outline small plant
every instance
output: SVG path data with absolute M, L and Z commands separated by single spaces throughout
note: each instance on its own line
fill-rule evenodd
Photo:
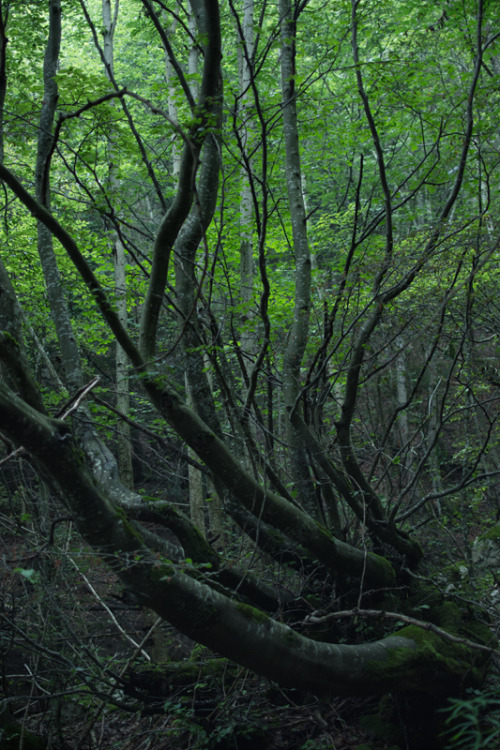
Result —
M 469 697 L 462 699 L 450 699 L 448 706 L 441 711 L 447 715 L 445 721 L 446 728 L 441 736 L 447 740 L 446 750 L 479 750 L 497 747 L 500 735 L 500 691 L 497 689 L 484 692 L 477 690 L 469 690 Z
M 313 739 L 309 739 L 304 743 L 301 746 L 300 750 L 329 750 L 332 746 L 332 739 L 328 736 L 323 736 Z
M 196 721 L 194 709 L 185 698 L 174 698 L 166 701 L 164 705 L 164 712 L 170 716 L 170 723 L 169 730 L 175 738 L 176 743 L 180 744 L 184 741 L 193 749 L 200 750 L 207 747 L 208 735 L 201 725 Z

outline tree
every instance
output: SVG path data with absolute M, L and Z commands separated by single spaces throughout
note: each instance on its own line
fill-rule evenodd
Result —
M 414 623 L 366 642 L 344 642 L 353 635 L 337 609 L 356 621 L 364 609 L 413 617 L 425 598 L 418 570 L 425 566 L 425 550 L 412 533 L 435 502 L 487 484 L 498 472 L 485 458 L 496 447 L 497 385 L 478 365 L 482 356 L 495 357 L 496 335 L 479 315 L 475 296 L 495 287 L 497 246 L 492 208 L 498 201 L 492 177 L 497 165 L 498 140 L 490 140 L 497 32 L 493 10 L 482 0 L 443 13 L 416 2 L 380 3 L 376 11 L 358 0 L 335 7 L 329 26 L 319 22 L 320 4 L 281 1 L 277 11 L 264 6 L 251 40 L 243 6 L 230 2 L 231 19 L 221 16 L 217 0 L 190 0 L 197 31 L 193 38 L 189 8 L 142 0 L 140 16 L 114 28 L 114 68 L 105 79 L 93 62 L 84 74 L 71 38 L 83 33 L 80 18 L 61 35 L 66 46 L 57 75 L 54 36 L 60 6 L 53 0 L 45 60 L 43 117 L 57 81 L 47 120 L 40 119 L 37 151 L 33 131 L 15 144 L 16 116 L 3 120 L 4 154 L 0 170 L 5 196 L 5 233 L 11 245 L 29 235 L 21 207 L 35 219 L 47 249 L 55 240 L 67 281 L 57 281 L 51 310 L 73 296 L 79 303 L 58 340 L 68 391 L 79 396 L 54 416 L 49 389 L 36 383 L 14 295 L 30 297 L 17 281 L 16 257 L 3 259 L 13 282 L 2 272 L 0 430 L 27 457 L 67 510 L 82 535 L 142 603 L 194 640 L 276 682 L 323 695 L 370 694 L 408 690 L 448 694 L 464 683 L 480 683 L 484 674 L 479 625 L 434 590 L 427 631 Z M 132 400 L 149 399 L 163 431 L 198 456 L 189 463 L 209 478 L 227 516 L 218 551 L 173 503 L 144 497 L 120 483 L 114 459 L 85 404 L 96 381 L 72 380 L 63 337 L 84 343 L 83 322 L 104 332 L 128 357 Z M 128 325 L 108 284 L 103 213 L 129 258 L 127 272 L 138 299 Z M 254 248 L 253 302 L 240 292 L 239 188 L 242 176 L 253 202 L 244 248 Z M 236 550 L 242 533 L 288 583 L 281 595 L 272 585 L 272 577 L 245 567 Z M 243 47 L 246 104 L 239 109 L 238 53 L 228 48 L 235 22 Z M 454 482 L 432 483 L 428 473 L 463 456 L 460 475 Z M 151 58 L 119 56 L 122 38 L 146 39 Z M 14 115 L 21 104 L 15 69 L 7 63 L 7 101 Z M 108 181 L 105 146 L 112 126 L 112 154 L 121 163 Z M 199 81 L 182 56 L 195 47 L 200 53 Z M 242 139 L 240 117 L 254 119 L 250 140 Z M 176 542 L 143 526 L 149 520 L 174 534 Z M 27 165 L 37 158 L 37 184 L 31 192 Z M 180 144 L 183 148 L 175 184 L 169 171 Z M 83 18 L 97 39 L 97 24 L 82 1 Z M 169 92 L 162 83 L 163 56 L 168 58 Z M 280 59 L 282 92 L 277 96 L 274 72 Z M 168 34 L 169 16 L 176 19 L 176 35 Z M 309 215 L 304 202 L 304 174 L 307 179 Z

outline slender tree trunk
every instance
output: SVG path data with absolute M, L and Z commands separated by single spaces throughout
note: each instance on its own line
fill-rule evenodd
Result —
M 190 462 L 188 466 L 189 498 L 190 518 L 201 533 L 206 534 L 203 481 L 200 473 Z M 166 81 L 169 93 L 168 100 L 168 112 L 172 123 L 178 123 L 178 114 L 177 101 L 173 84 L 175 80 L 175 72 L 167 54 L 166 53 L 165 64 Z M 188 26 L 193 37 L 193 43 L 190 49 L 188 67 L 191 78 L 190 83 L 191 91 L 195 99 L 197 92 L 195 82 L 197 71 L 198 55 L 194 41 L 196 33 L 196 22 L 190 5 L 190 10 Z M 179 180 L 181 165 L 181 153 L 176 136 L 174 136 L 172 146 L 172 175 L 175 180 Z M 186 369 L 185 378 L 184 377 L 187 396 L 187 403 L 194 408 L 196 395 L 193 391 L 192 382 Z M 194 304 L 191 296 L 188 300 L 181 296 L 181 310 L 189 314 L 189 306 Z M 169 37 L 173 37 L 176 26 L 175 18 L 166 32 Z M 178 282 L 178 287 L 182 289 L 189 287 L 186 278 Z M 188 446 L 187 450 L 189 458 L 196 459 L 196 453 Z M 179 280 L 179 274 L 184 274 L 184 264 L 181 263 L 182 271 L 177 264 L 177 276 Z M 182 315 L 179 324 L 181 331 L 186 323 L 185 319 Z M 207 379 L 203 367 L 199 377 Z M 191 355 L 185 351 L 183 356 L 189 358 Z M 210 387 L 207 380 L 206 387 Z
M 430 361 L 429 372 L 429 384 L 428 407 L 429 428 L 426 442 L 427 446 L 433 446 L 436 440 L 436 434 L 439 429 L 439 392 L 441 381 L 437 374 L 435 358 Z M 438 493 L 442 490 L 441 470 L 437 451 L 434 449 L 429 451 L 429 469 L 431 477 L 432 489 L 433 493 Z M 441 515 L 441 504 L 438 498 L 435 503 L 436 514 Z
M 7 89 L 7 79 L 6 56 L 6 52 L 8 40 L 7 33 L 7 28 L 10 6 L 10 2 L 0 3 L 0 163 L 4 163 L 4 137 L 3 128 L 4 118 L 5 100 Z
M 308 338 L 311 288 L 311 262 L 302 185 L 299 142 L 297 121 L 295 79 L 295 23 L 290 0 L 279 0 L 279 8 L 281 27 L 281 69 L 284 137 L 286 160 L 286 172 L 289 207 L 291 218 L 295 267 L 295 296 L 293 321 L 284 358 L 283 370 L 285 407 L 288 417 L 294 411 L 301 408 L 298 402 L 301 383 L 301 366 Z M 319 508 L 311 477 L 306 451 L 299 433 L 290 418 L 286 422 L 291 464 L 299 501 L 313 517 L 318 517 Z
M 115 294 L 118 317 L 122 325 L 126 331 L 128 318 L 127 309 L 126 259 L 123 245 L 116 231 L 108 231 L 109 241 L 111 245 L 114 264 L 115 282 Z M 103 49 L 106 74 L 109 81 L 113 76 L 114 70 L 114 33 L 118 17 L 119 1 L 115 0 L 114 12 L 110 0 L 102 0 L 103 40 Z M 121 419 L 117 426 L 116 447 L 120 478 L 127 487 L 133 487 L 133 477 L 130 427 L 127 421 Z M 130 412 L 130 397 L 128 372 L 129 366 L 128 358 L 122 347 L 117 342 L 115 355 L 116 399 L 116 408 L 127 417 Z M 120 181 L 117 175 L 117 162 L 118 156 L 111 129 L 107 134 L 109 163 L 108 182 L 109 189 L 112 194 L 117 195 L 120 189 Z
M 78 390 L 82 384 L 80 357 L 74 334 L 62 281 L 53 247 L 52 234 L 42 222 L 37 223 L 38 240 L 37 244 L 46 286 L 48 300 L 58 339 L 65 375 L 66 384 L 70 393 Z M 37 153 L 35 172 L 35 192 L 38 201 L 50 210 L 50 176 L 48 170 L 48 160 L 53 138 L 52 133 L 53 124 L 58 98 L 58 89 L 56 79 L 61 37 L 61 0 L 49 0 L 49 33 L 44 60 L 44 94 L 39 123 Z
M 241 345 L 245 354 L 250 355 L 256 347 L 253 333 L 247 328 L 251 318 L 251 307 L 253 298 L 254 272 L 252 232 L 253 204 L 248 171 L 251 167 L 251 161 L 248 155 L 249 147 L 251 140 L 252 122 L 250 113 L 252 64 L 254 47 L 253 28 L 254 0 L 244 0 L 242 31 L 244 36 L 240 41 L 239 56 L 240 78 L 240 89 L 241 147 L 247 154 L 247 166 L 243 166 L 241 170 L 240 225 L 240 292 L 244 310 L 241 340 Z
M 199 52 L 199 48 L 196 42 L 198 32 L 195 15 L 195 9 L 191 0 L 188 0 L 189 14 L 188 27 L 191 37 L 191 42 L 189 50 L 188 65 L 188 70 L 190 77 L 190 86 L 192 95 L 194 100 L 198 100 L 199 88 L 196 81 L 198 74 Z
M 408 480 L 406 475 L 411 463 L 410 442 L 410 431 L 407 412 L 405 406 L 408 400 L 406 359 L 404 346 L 401 346 L 400 353 L 396 359 L 395 366 L 396 393 L 397 405 L 401 410 L 398 415 L 399 447 L 401 460 L 400 465 L 403 471 L 402 484 Z M 398 341 L 397 343 L 403 343 Z

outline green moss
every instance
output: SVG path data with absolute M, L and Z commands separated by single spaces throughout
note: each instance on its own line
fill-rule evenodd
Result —
M 483 540 L 489 540 L 496 541 L 500 542 L 500 525 L 496 525 L 487 530 L 483 533 L 479 535 L 478 539 Z
M 443 644 L 450 643 L 437 634 L 415 625 L 408 625 L 397 631 L 396 635 L 413 640 L 419 647 L 434 657 L 434 656 L 438 657 L 438 652 L 441 652 Z M 452 644 L 455 646 L 458 644 Z
M 189 657 L 189 661 L 198 661 L 209 655 L 212 651 L 203 645 L 198 643 L 193 648 Z
M 121 523 L 128 533 L 130 533 L 138 542 L 142 546 L 144 543 L 142 536 L 138 531 L 136 527 L 132 524 L 123 508 L 117 507 L 115 513 Z
M 465 682 L 471 686 L 479 686 L 484 679 L 489 659 L 487 653 L 470 648 L 465 644 L 453 642 L 438 634 L 415 625 L 409 625 L 397 631 L 395 635 L 412 640 L 417 647 L 413 650 L 403 647 L 390 649 L 385 660 L 371 662 L 369 666 L 369 676 L 380 682 L 390 683 L 392 678 L 404 682 L 407 677 L 409 689 L 426 689 L 427 681 L 421 687 L 418 683 L 418 674 L 434 674 L 436 691 L 452 695 L 458 686 Z M 453 635 L 457 635 L 479 643 L 485 643 L 491 646 L 492 636 L 488 627 L 476 621 L 452 602 L 446 602 L 432 608 L 429 619 Z
M 256 621 L 263 624 L 269 622 L 269 617 L 260 610 L 250 605 L 245 604 L 241 602 L 237 602 L 237 607 L 238 611 L 242 613 L 247 619 Z
M 435 674 L 435 687 L 437 691 L 453 693 L 456 687 L 466 677 L 475 683 L 479 677 L 470 673 L 474 657 L 466 646 L 448 641 L 437 634 L 414 625 L 409 625 L 398 631 L 397 636 L 413 640 L 417 647 L 412 650 L 404 646 L 391 649 L 384 660 L 371 662 L 368 666 L 368 673 L 371 679 L 388 684 L 395 680 L 404 683 L 406 679 L 408 689 L 428 689 L 428 680 L 425 680 L 423 685 L 418 684 L 418 675 Z
M 429 619 L 440 627 L 454 635 L 467 639 L 479 644 L 483 644 L 493 648 L 497 647 L 497 642 L 487 624 L 478 621 L 469 611 L 461 609 L 455 602 L 444 602 L 437 606 L 431 609 Z M 488 660 L 487 654 L 478 650 L 474 660 L 474 667 L 480 670 L 479 675 L 486 668 Z
M 371 552 L 369 554 L 371 563 L 373 567 L 377 566 L 381 570 L 377 571 L 377 578 L 380 586 L 392 586 L 396 580 L 396 573 L 391 563 L 384 557 L 375 553 Z M 316 527 L 330 544 L 334 539 L 329 531 L 322 525 L 316 522 Z M 348 573 L 350 572 L 344 569 L 343 573 Z M 343 570 L 342 569 L 339 565 L 339 570 Z
M 299 641 L 299 638 L 296 633 L 292 630 L 288 628 L 284 631 L 282 635 L 282 639 L 284 643 L 291 647 L 297 645 Z
M 376 559 L 378 563 L 384 570 L 384 579 L 389 583 L 386 585 L 391 585 L 395 582 L 396 578 L 395 570 L 390 562 L 386 558 L 375 553 L 371 553 L 371 557 Z
M 490 627 L 484 623 L 472 618 L 465 621 L 462 628 L 463 632 L 470 640 L 490 646 L 492 648 L 496 648 L 498 644 L 498 640 L 494 637 Z
M 432 608 L 429 613 L 429 620 L 450 633 L 454 635 L 458 635 L 463 621 L 463 615 L 459 607 L 454 602 L 448 601 L 442 603 L 439 605 Z

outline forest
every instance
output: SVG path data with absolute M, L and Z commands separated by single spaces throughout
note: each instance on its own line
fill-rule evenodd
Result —
M 0 0 L 0 748 L 7 750 L 287 750 L 478 750 L 500 746 L 500 684 L 497 635 L 500 628 L 500 297 L 500 17 L 494 0 Z

